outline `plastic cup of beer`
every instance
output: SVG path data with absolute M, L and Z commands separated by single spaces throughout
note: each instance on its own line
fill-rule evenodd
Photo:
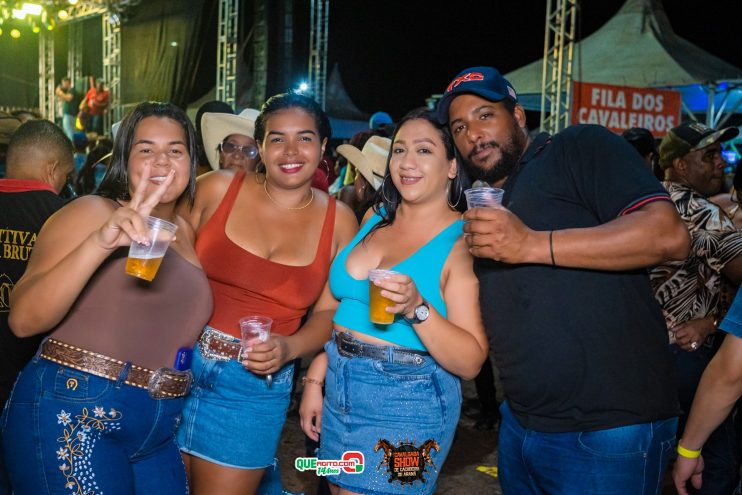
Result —
M 174 238 L 177 227 L 176 225 L 156 217 L 148 216 L 146 220 L 148 235 L 149 245 L 142 243 L 132 242 L 130 248 L 125 270 L 127 274 L 146 280 L 151 282 L 155 277 L 164 256 L 171 242 Z
M 503 189 L 487 187 L 477 187 L 468 189 L 465 192 L 468 208 L 483 207 L 496 207 L 501 205 L 504 192 Z
M 381 269 L 373 269 L 369 271 L 369 318 L 372 323 L 385 325 L 393 323 L 396 314 L 387 312 L 385 308 L 389 306 L 395 306 L 395 302 L 381 295 L 382 288 L 378 286 L 373 282 L 383 280 L 393 275 L 397 275 L 399 273 L 394 271 Z

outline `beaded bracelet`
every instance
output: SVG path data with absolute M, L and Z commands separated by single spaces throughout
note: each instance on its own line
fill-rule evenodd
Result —
M 302 379 L 302 385 L 306 385 L 304 384 L 309 383 L 315 384 L 321 387 L 325 385 L 323 380 L 318 380 L 305 376 Z

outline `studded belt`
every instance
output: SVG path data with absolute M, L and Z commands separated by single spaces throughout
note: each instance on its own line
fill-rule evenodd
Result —
M 201 353 L 205 358 L 222 361 L 227 361 L 231 359 L 242 361 L 242 349 L 240 341 L 230 335 L 208 327 L 202 332 L 199 341 Z
M 335 341 L 340 354 L 347 357 L 366 357 L 372 359 L 391 362 L 399 364 L 422 365 L 425 361 L 425 357 L 429 356 L 428 352 L 405 348 L 400 348 L 393 346 L 386 346 L 367 343 L 355 339 L 346 332 L 337 332 L 335 336 Z
M 131 364 L 100 354 L 96 353 L 49 338 L 42 345 L 40 357 L 61 365 L 87 373 L 114 381 L 118 380 L 125 367 L 129 364 L 129 369 L 124 382 L 129 385 L 148 390 L 151 397 L 157 399 L 184 397 L 188 393 L 192 379 L 191 371 L 179 371 L 168 368 L 161 368 L 157 370 L 152 370 Z

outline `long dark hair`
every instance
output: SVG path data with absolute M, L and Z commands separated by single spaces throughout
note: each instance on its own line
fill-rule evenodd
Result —
M 455 146 L 448 126 L 439 124 L 434 112 L 425 107 L 421 107 L 408 112 L 397 124 L 392 139 L 392 149 L 397 135 L 405 123 L 414 120 L 424 120 L 430 123 L 438 132 L 444 145 L 447 160 L 457 158 L 457 174 L 451 183 L 448 200 L 450 205 L 454 205 L 456 210 L 462 212 L 466 210 L 466 202 L 463 192 L 471 183 L 461 164 L 461 159 Z M 381 214 L 382 220 L 371 229 L 370 234 L 376 230 L 392 224 L 396 216 L 396 211 L 402 199 L 401 195 L 391 179 L 389 163 L 393 154 L 390 152 L 383 181 L 376 193 L 374 211 Z
M 196 173 L 198 162 L 198 152 L 196 135 L 193 125 L 183 110 L 171 103 L 155 102 L 141 102 L 122 121 L 114 140 L 111 162 L 106 174 L 95 194 L 114 200 L 130 200 L 128 180 L 128 159 L 133 143 L 136 127 L 143 119 L 153 116 L 163 118 L 169 118 L 179 123 L 185 132 L 190 160 L 190 176 L 188 185 L 184 192 L 179 196 L 177 201 L 187 198 L 189 205 L 193 205 L 196 183 Z
M 331 127 L 329 118 L 325 112 L 315 100 L 305 95 L 294 92 L 288 92 L 275 95 L 268 99 L 262 106 L 260 113 L 256 119 L 254 137 L 259 146 L 261 145 L 265 137 L 266 127 L 266 123 L 272 114 L 284 109 L 295 108 L 301 108 L 313 117 L 319 134 L 320 143 L 326 139 L 328 143 L 331 138 Z M 265 172 L 265 164 L 261 161 L 256 167 L 256 172 Z

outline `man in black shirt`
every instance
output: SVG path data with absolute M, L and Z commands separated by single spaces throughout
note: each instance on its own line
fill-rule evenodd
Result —
M 475 67 L 462 71 L 448 86 L 438 106 L 440 123 L 449 125 L 457 147 L 473 180 L 478 179 L 504 189 L 503 208 L 476 208 L 465 213 L 467 241 L 470 246 L 480 284 L 481 308 L 505 391 L 499 447 L 499 476 L 505 494 L 656 494 L 675 438 L 678 410 L 672 360 L 667 347 L 667 333 L 658 304 L 654 300 L 645 268 L 672 259 L 685 259 L 689 246 L 689 236 L 666 192 L 623 138 L 597 126 L 573 126 L 553 136 L 543 133 L 531 139 L 526 130 L 524 109 L 519 105 L 514 88 L 492 67 Z
M 59 127 L 45 120 L 31 120 L 21 125 L 12 136 L 8 146 L 6 178 L 0 180 L 0 407 L 5 405 L 17 375 L 36 351 L 43 335 L 22 339 L 14 336 L 8 325 L 10 292 L 25 270 L 38 233 L 49 216 L 63 206 L 64 202 L 58 195 L 73 170 L 73 149 L 70 141 Z M 2 462 L 0 458 L 0 494 L 9 493 Z

